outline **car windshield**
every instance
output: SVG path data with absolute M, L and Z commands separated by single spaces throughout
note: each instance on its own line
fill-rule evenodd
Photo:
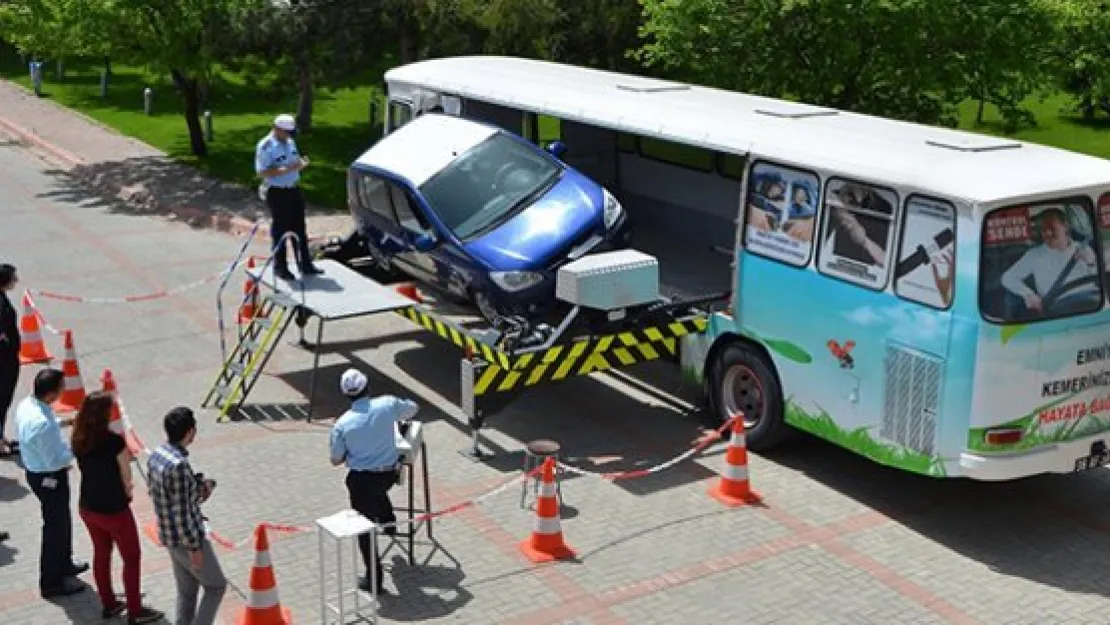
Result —
M 422 185 L 420 191 L 445 225 L 461 239 L 471 239 L 497 227 L 528 206 L 558 181 L 562 170 L 553 159 L 502 132 L 498 132 L 460 156 Z

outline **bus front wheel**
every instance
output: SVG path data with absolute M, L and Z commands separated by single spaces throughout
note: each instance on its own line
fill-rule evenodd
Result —
M 754 451 L 769 449 L 781 442 L 788 432 L 784 419 L 783 400 L 780 385 L 766 358 L 756 350 L 739 342 L 721 349 L 714 364 L 712 380 L 713 405 L 719 419 L 723 422 L 741 412 L 744 416 L 747 446 Z

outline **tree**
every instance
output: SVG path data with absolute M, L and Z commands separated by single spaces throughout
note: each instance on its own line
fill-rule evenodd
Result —
M 1110 115 L 1110 65 L 1107 61 L 1110 56 L 1110 5 L 1101 0 L 1058 0 L 1060 31 L 1056 39 L 1056 48 L 1053 55 L 1054 64 L 1059 72 L 1061 87 L 1071 94 L 1078 109 L 1088 118 L 1093 118 L 1098 109 Z
M 1020 107 L 1023 101 L 1050 82 L 1050 60 L 1056 43 L 1058 3 L 1045 0 L 1001 1 L 991 0 L 958 6 L 959 18 L 955 23 L 961 28 L 959 40 L 974 43 L 960 48 L 967 85 L 967 96 L 977 102 L 976 125 L 983 124 L 985 104 L 997 106 L 1007 132 L 1024 125 L 1034 125 L 1036 120 L 1032 113 Z
M 46 52 L 56 58 L 65 54 L 94 54 L 143 64 L 155 71 L 168 73 L 182 98 L 192 153 L 199 157 L 207 156 L 207 147 L 200 122 L 201 104 L 214 65 L 242 31 L 243 19 L 255 7 L 266 0 L 163 0 L 156 2 L 141 0 L 13 0 L 3 8 L 5 32 L 23 47 L 46 48 Z
M 681 78 L 776 97 L 786 97 L 815 104 L 926 123 L 954 123 L 955 105 L 967 96 L 970 70 L 974 69 L 980 95 L 1001 100 L 1000 93 L 1019 94 L 1010 79 L 1023 75 L 1021 64 L 1013 62 L 1015 43 L 1000 56 L 997 51 L 1005 45 L 1005 33 L 999 29 L 989 42 L 995 48 L 975 52 L 984 42 L 966 27 L 971 15 L 980 26 L 989 18 L 982 6 L 996 12 L 1004 0 L 858 0 L 854 2 L 834 0 L 641 0 L 645 17 L 642 34 L 647 40 L 637 56 L 650 66 Z M 1006 70 L 995 80 L 999 66 Z

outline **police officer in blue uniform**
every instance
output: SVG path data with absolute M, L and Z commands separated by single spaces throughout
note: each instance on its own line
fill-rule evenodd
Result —
M 263 180 L 261 191 L 272 215 L 271 236 L 275 243 L 288 232 L 296 236 L 294 243 L 296 261 L 302 275 L 317 275 L 323 272 L 313 264 L 307 242 L 305 202 L 298 184 L 301 172 L 308 164 L 308 160 L 300 155 L 293 137 L 296 128 L 294 116 L 282 113 L 275 118 L 271 132 L 257 143 L 255 170 Z M 289 271 L 286 251 L 284 245 L 275 251 L 274 272 L 276 277 L 286 280 L 295 280 L 293 274 Z

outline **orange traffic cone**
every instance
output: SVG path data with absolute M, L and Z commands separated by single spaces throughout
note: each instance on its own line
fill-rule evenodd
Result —
M 761 498 L 750 486 L 744 421 L 742 413 L 734 416 L 731 431 L 731 437 L 726 454 L 726 463 L 717 484 L 708 491 L 710 495 L 727 506 L 734 507 L 760 502 Z
M 554 477 L 555 461 L 553 457 L 547 457 L 542 467 L 542 477 L 536 507 L 536 518 L 533 532 L 529 538 L 521 543 L 520 548 L 531 561 L 535 563 L 574 558 L 576 554 L 564 541 L 561 529 Z
M 395 288 L 396 292 L 403 296 L 413 300 L 418 303 L 423 303 L 423 299 L 421 294 L 417 288 L 413 283 L 404 283 L 396 286 Z
M 71 330 L 64 330 L 64 336 L 65 358 L 63 362 L 64 385 L 60 398 L 53 403 L 54 410 L 62 413 L 73 412 L 79 409 L 86 396 L 86 393 L 76 357 Z
M 31 299 L 29 292 L 25 292 L 22 301 L 23 312 L 20 321 L 21 348 L 19 356 L 21 364 L 44 363 L 53 360 L 53 356 L 48 351 L 43 340 L 38 314 Z
M 124 435 L 124 425 L 122 419 L 118 398 L 117 389 L 111 370 L 105 369 L 101 377 L 102 391 L 111 394 L 113 398 L 113 404 L 111 410 L 109 421 L 109 429 L 113 432 L 120 435 Z
M 282 606 L 279 599 L 277 586 L 269 552 L 269 546 L 265 525 L 260 524 L 255 531 L 255 560 L 250 575 L 250 587 L 248 600 L 238 620 L 236 625 L 291 625 L 292 619 L 290 611 Z
M 244 283 L 243 294 L 244 300 L 239 308 L 238 317 L 239 324 L 249 323 L 256 315 L 258 306 L 258 290 L 257 283 L 249 272 L 256 267 L 254 256 L 248 258 L 247 268 L 248 274 Z

